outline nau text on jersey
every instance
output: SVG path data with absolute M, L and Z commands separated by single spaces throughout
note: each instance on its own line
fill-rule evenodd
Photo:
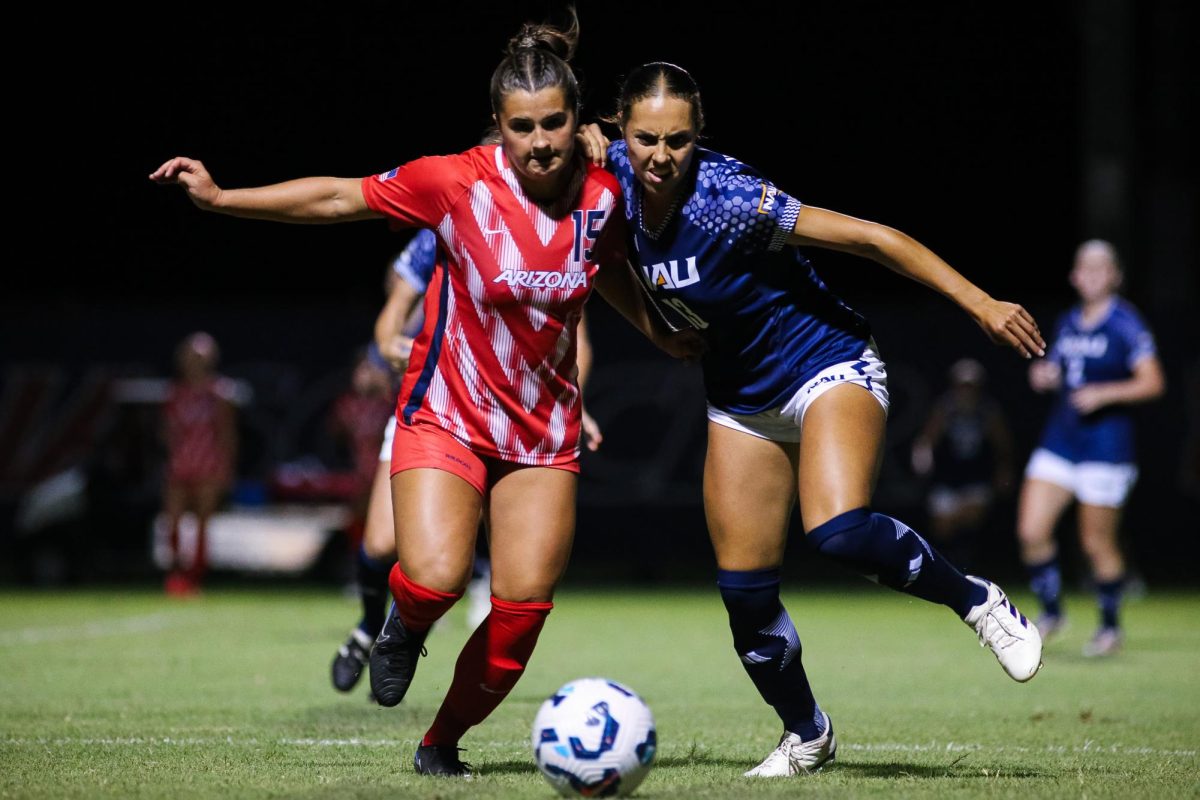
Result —
M 1064 358 L 1100 358 L 1104 356 L 1107 350 L 1107 336 L 1101 333 L 1092 335 L 1078 334 L 1069 334 L 1062 336 L 1056 347 L 1060 355 Z
M 493 279 L 493 283 L 503 283 L 510 286 L 519 286 L 529 288 L 560 289 L 573 289 L 586 286 L 588 275 L 586 271 L 572 272 L 565 272 L 545 270 L 524 270 L 504 269 Z
M 681 275 L 679 268 L 681 263 L 677 260 L 649 265 L 642 265 L 647 284 L 653 289 L 664 288 L 676 289 L 699 282 L 696 257 L 692 256 L 687 258 L 684 263 L 685 274 Z
M 768 184 L 764 182 L 762 185 L 762 193 L 758 207 L 757 213 L 762 214 L 770 214 L 774 209 L 779 191 L 777 187 Z

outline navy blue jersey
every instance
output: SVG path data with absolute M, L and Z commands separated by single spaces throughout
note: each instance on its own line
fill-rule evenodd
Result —
M 1137 361 L 1156 353 L 1153 337 L 1137 310 L 1125 300 L 1117 298 L 1106 318 L 1089 328 L 1083 325 L 1079 306 L 1071 310 L 1057 320 L 1052 345 L 1047 357 L 1057 362 L 1062 373 L 1062 390 L 1056 399 L 1043 434 L 1041 446 L 1073 462 L 1096 461 L 1115 463 L 1130 463 L 1134 461 L 1133 423 L 1128 407 L 1120 405 L 1107 406 L 1087 415 L 1080 414 L 1068 403 L 1070 392 L 1090 383 L 1128 380 Z
M 431 229 L 420 229 L 393 261 L 392 267 L 397 276 L 403 279 L 417 290 L 418 294 L 424 294 L 433 273 L 436 262 L 437 244 L 436 234 Z
M 642 190 L 630 165 L 624 140 L 611 144 L 608 163 L 622 185 L 632 244 L 628 252 L 656 307 L 672 327 L 692 326 L 705 334 L 709 349 L 702 362 L 708 403 L 726 412 L 747 415 L 778 407 L 792 397 L 809 378 L 830 365 L 859 358 L 870 336 L 867 322 L 827 289 L 806 259 L 786 244 L 802 204 L 781 191 L 752 168 L 728 156 L 697 147 L 688 180 L 695 186 L 655 236 L 641 226 Z
M 420 229 L 401 252 L 393 259 L 392 268 L 396 275 L 410 285 L 421 295 L 425 293 L 434 271 L 437 259 L 437 235 L 430 229 Z M 405 322 L 403 334 L 414 337 L 422 327 L 424 316 L 419 305 L 417 309 Z

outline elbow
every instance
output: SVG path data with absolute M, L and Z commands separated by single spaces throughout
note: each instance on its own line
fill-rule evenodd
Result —
M 905 244 L 910 241 L 907 236 L 899 231 L 884 225 L 876 223 L 868 223 L 863 226 L 859 237 L 852 243 L 851 250 L 854 254 L 885 264 L 897 261 L 905 248 Z

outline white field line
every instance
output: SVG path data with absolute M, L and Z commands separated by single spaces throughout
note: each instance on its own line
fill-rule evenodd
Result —
M 39 747 L 109 746 L 113 747 L 202 746 L 229 745 L 244 747 L 266 747 L 270 746 L 332 748 L 353 747 L 411 747 L 417 744 L 418 739 L 316 738 L 287 738 L 269 739 L 229 737 L 14 737 L 0 738 L 0 746 Z M 987 745 L 977 743 L 932 741 L 923 743 L 880 742 L 876 743 L 842 743 L 839 747 L 858 752 L 941 752 L 954 754 L 976 752 L 990 754 L 1006 753 L 1041 754 L 1141 755 L 1175 758 L 1196 758 L 1200 749 L 1167 749 L 1100 742 L 1088 739 L 1076 744 L 1054 744 L 1039 746 Z M 476 748 L 507 748 L 528 746 L 528 741 L 505 741 L 473 742 Z
M 156 633 L 168 627 L 173 623 L 171 614 L 160 612 L 151 614 L 91 622 L 75 625 L 43 627 L 33 627 L 9 630 L 0 630 L 0 647 L 4 647 L 81 639 L 89 639 L 137 634 Z

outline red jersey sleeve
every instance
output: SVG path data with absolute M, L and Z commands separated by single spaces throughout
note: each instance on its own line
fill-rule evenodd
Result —
M 387 217 L 402 227 L 421 227 L 436 228 L 459 196 L 472 183 L 472 166 L 464 153 L 460 155 L 425 157 L 413 161 L 384 173 L 363 178 L 361 184 L 363 196 L 370 209 Z

